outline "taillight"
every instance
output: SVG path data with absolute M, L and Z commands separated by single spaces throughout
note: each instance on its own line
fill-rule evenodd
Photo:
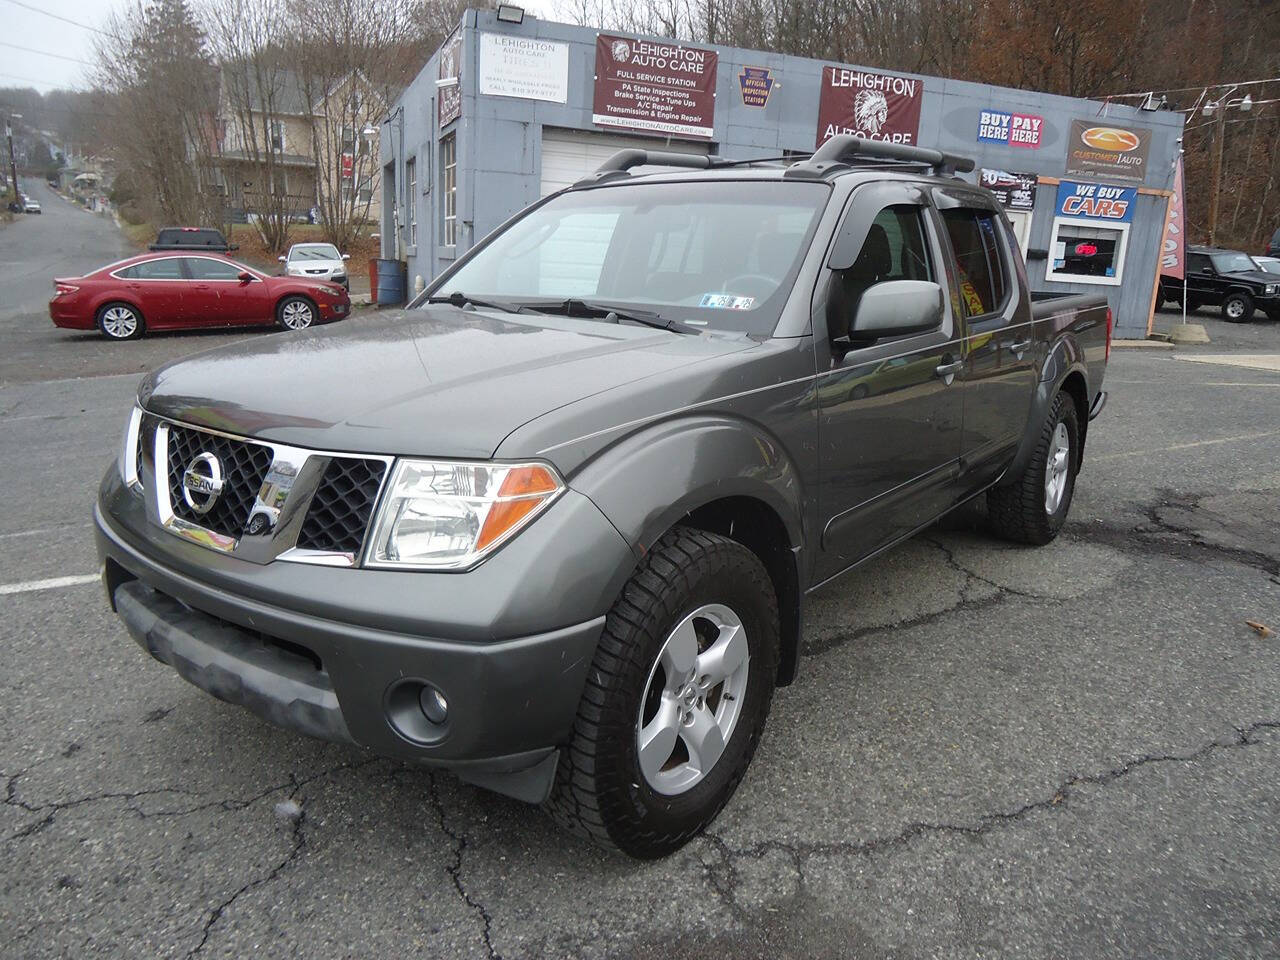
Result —
M 1105 359 L 1109 361 L 1112 343 L 1113 321 L 1113 310 L 1108 306 L 1106 313 L 1106 344 Z
M 75 285 L 60 282 L 55 284 L 55 298 L 71 294 L 78 291 L 79 287 Z

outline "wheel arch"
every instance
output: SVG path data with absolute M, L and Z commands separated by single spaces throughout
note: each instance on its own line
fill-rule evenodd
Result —
M 634 434 L 601 453 L 570 478 L 571 487 L 589 497 L 631 545 L 637 563 L 666 532 L 680 523 L 733 538 L 757 555 L 771 577 L 779 605 L 782 647 L 778 684 L 790 683 L 796 670 L 802 608 L 804 556 L 803 482 L 795 464 L 777 440 L 751 423 L 730 417 L 700 416 L 672 420 Z
M 998 484 L 1003 485 L 1019 476 L 1033 455 L 1038 437 L 1038 429 L 1058 393 L 1065 390 L 1072 397 L 1080 425 L 1078 463 L 1082 462 L 1088 425 L 1089 400 L 1088 367 L 1081 347 L 1074 336 L 1063 336 L 1053 345 L 1042 368 L 1038 384 L 1030 405 L 1028 419 L 1015 455 Z

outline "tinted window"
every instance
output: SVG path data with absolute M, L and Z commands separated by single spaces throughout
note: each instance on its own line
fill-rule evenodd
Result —
M 958 268 L 961 297 L 966 306 L 966 314 L 971 317 L 991 313 L 999 309 L 1005 302 L 1008 286 L 1008 279 L 997 236 L 996 214 L 988 211 L 953 209 L 942 212 Z
M 1221 273 L 1250 272 L 1257 269 L 1251 258 L 1242 252 L 1233 252 L 1224 254 L 1215 254 L 1212 259 L 1216 270 Z
M 162 259 L 141 262 L 129 268 L 129 278 L 144 280 L 174 280 L 185 279 L 181 271 L 180 258 L 171 257 Z
M 158 232 L 157 244 L 162 245 L 182 244 L 187 245 L 219 246 L 225 244 L 222 235 L 217 231 L 206 229 L 165 229 Z
M 1192 253 L 1188 255 L 1188 267 L 1194 272 L 1202 272 L 1205 268 L 1210 267 L 1210 261 L 1208 255 Z
M 879 213 L 873 222 L 871 232 L 882 230 L 888 247 L 887 272 L 877 279 L 881 281 L 894 280 L 932 280 L 933 276 L 926 248 L 923 223 L 921 217 L 921 208 L 910 205 L 897 205 L 886 208 Z
M 186 258 L 187 268 L 190 272 L 193 279 L 204 280 L 237 280 L 239 274 L 244 269 L 235 264 L 203 257 Z

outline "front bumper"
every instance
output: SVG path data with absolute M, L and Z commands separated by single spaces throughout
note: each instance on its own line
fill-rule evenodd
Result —
M 557 746 L 567 740 L 607 609 L 616 593 L 613 577 L 591 579 L 588 567 L 571 556 L 549 561 L 556 548 L 597 550 L 593 565 L 615 563 L 625 578 L 633 558 L 625 542 L 585 498 L 566 497 L 536 523 L 478 568 L 466 574 L 431 574 L 330 568 L 280 562 L 260 565 L 219 554 L 138 521 L 142 500 L 109 479 L 95 514 L 96 537 L 109 599 L 134 639 L 158 660 L 216 698 L 248 708 L 269 722 L 313 737 L 362 745 L 382 755 L 447 767 L 468 780 L 526 800 L 539 801 L 551 784 Z M 417 697 L 425 683 L 437 688 L 449 702 L 446 721 L 436 726 L 427 720 Z M 523 603 L 528 631 L 499 627 Z M 548 629 L 557 604 L 571 626 Z M 546 598 L 540 606 L 528 597 L 527 588 Z

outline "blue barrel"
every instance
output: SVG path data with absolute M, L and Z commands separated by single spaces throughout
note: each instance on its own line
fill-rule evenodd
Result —
M 404 304 L 406 297 L 406 282 L 405 265 L 400 261 L 392 259 L 377 259 L 377 297 L 376 301 L 378 305 L 395 305 Z

